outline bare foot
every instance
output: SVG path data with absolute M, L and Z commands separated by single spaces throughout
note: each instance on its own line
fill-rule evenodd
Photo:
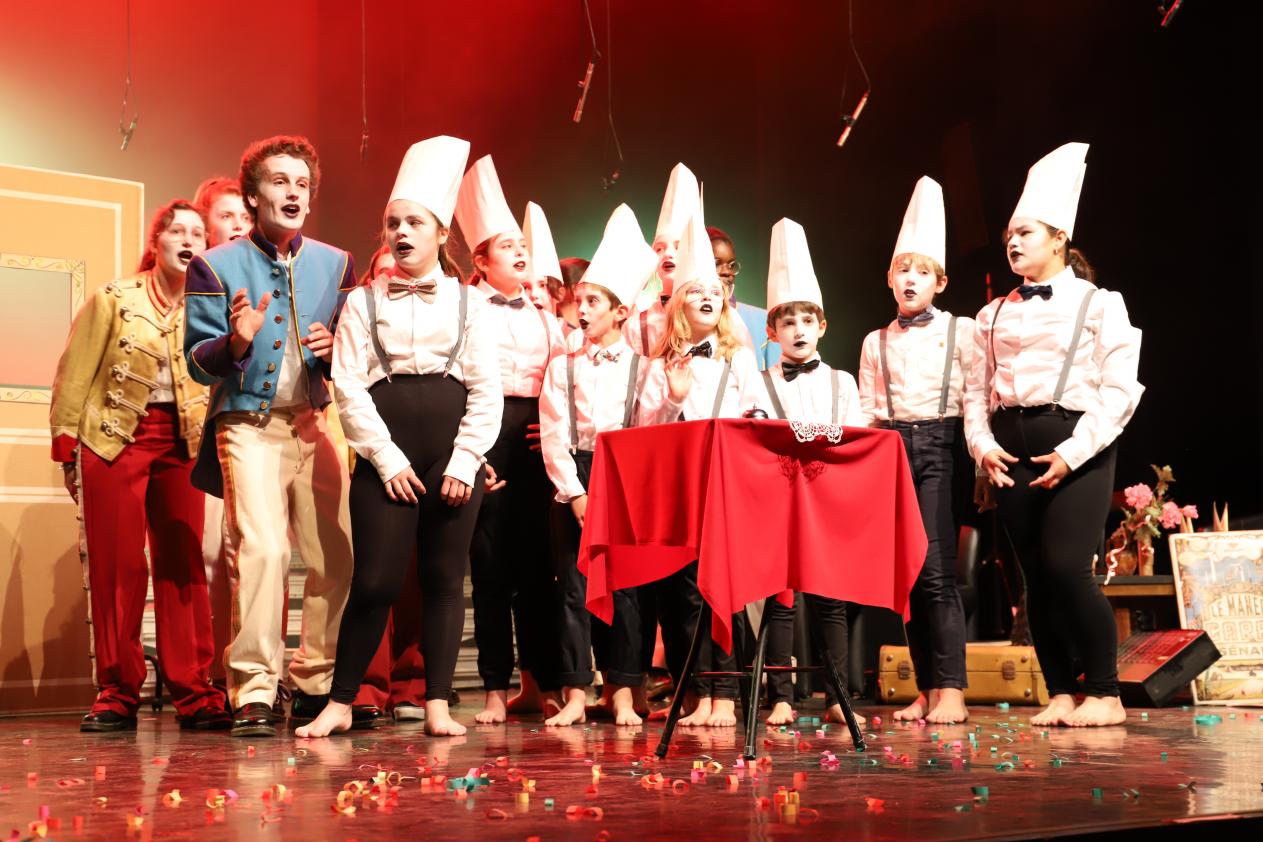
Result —
M 338 703 L 330 700 L 325 706 L 315 720 L 296 729 L 295 733 L 298 738 L 322 738 L 334 733 L 349 731 L 352 722 L 351 705 Z
M 542 709 L 542 698 L 539 686 L 529 670 L 520 670 L 521 687 L 519 692 L 507 702 L 506 713 L 525 714 L 540 713 Z
M 773 726 L 786 725 L 793 723 L 795 718 L 795 713 L 791 705 L 788 702 L 780 701 L 774 704 L 771 711 L 766 719 L 766 723 Z
M 1084 701 L 1069 715 L 1063 719 L 1065 724 L 1074 727 L 1096 727 L 1118 725 L 1126 721 L 1127 715 L 1120 699 L 1114 696 L 1106 697 L 1087 696 Z
M 711 715 L 712 709 L 712 699 L 709 697 L 700 697 L 693 711 L 687 716 L 681 718 L 678 724 L 686 726 L 699 726 L 706 725 Z
M 480 724 L 496 724 L 505 722 L 507 714 L 506 701 L 506 691 L 500 690 L 487 691 L 483 710 L 475 715 L 475 721 Z M 429 704 L 427 701 L 427 716 Z
M 1044 726 L 1064 724 L 1066 719 L 1075 711 L 1075 701 L 1073 696 L 1068 694 L 1060 694 L 1053 697 L 1048 706 L 1038 714 L 1032 717 L 1030 721 L 1032 726 Z
M 568 726 L 578 722 L 586 722 L 586 692 L 584 688 L 569 687 L 565 691 L 566 704 L 555 714 L 544 721 L 547 726 Z
M 712 711 L 705 724 L 711 727 L 732 727 L 736 726 L 735 700 L 729 699 L 715 699 L 712 704 Z
M 623 726 L 641 725 L 643 720 L 636 710 L 636 688 L 618 686 L 610 696 L 610 705 L 616 725 Z M 643 700 L 643 688 L 641 691 Z
M 833 704 L 826 710 L 825 720 L 829 722 L 842 724 L 845 723 L 845 718 L 840 704 Z M 856 723 L 860 728 L 867 724 L 866 718 L 857 712 L 853 712 Z
M 925 718 L 931 709 L 931 703 L 923 692 L 908 706 L 895 712 L 892 717 L 896 721 L 909 721 L 914 722 Z M 931 690 L 931 695 L 935 692 Z
M 944 688 L 937 691 L 938 699 L 925 718 L 928 722 L 938 724 L 953 724 L 967 721 L 969 714 L 965 705 L 964 694 L 963 690 L 958 688 Z
M 425 734 L 432 736 L 463 736 L 467 730 L 465 726 L 452 718 L 447 699 L 427 700 L 425 704 L 426 711 Z

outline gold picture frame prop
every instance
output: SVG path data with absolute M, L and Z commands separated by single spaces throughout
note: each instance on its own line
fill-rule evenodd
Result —
M 0 401 L 19 403 L 49 404 L 56 365 L 66 340 L 70 325 L 85 299 L 85 261 L 68 258 L 48 257 L 0 252 L 0 291 L 6 303 L 0 314 L 0 334 L 11 349 L 19 351 L 0 358 Z
M 1192 682 L 1193 699 L 1197 704 L 1263 705 L 1263 531 L 1176 533 L 1169 536 L 1169 542 L 1181 628 L 1205 630 L 1222 654 L 1222 658 Z

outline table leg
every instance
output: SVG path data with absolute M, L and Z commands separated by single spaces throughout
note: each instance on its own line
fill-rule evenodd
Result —
M 703 600 L 699 613 L 692 640 L 681 675 L 678 679 L 669 712 L 661 738 L 656 750 L 656 755 L 660 758 L 666 757 L 673 732 L 680 716 L 685 696 L 695 669 L 697 660 L 705 634 L 709 634 L 711 625 L 711 610 L 708 604 Z
M 766 607 L 756 637 L 755 652 L 749 681 L 750 687 L 746 702 L 745 717 L 745 741 L 744 756 L 747 761 L 755 759 L 755 744 L 758 733 L 759 703 L 767 643 L 766 633 L 768 628 Z
M 843 711 L 845 721 L 850 733 L 855 749 L 861 752 L 866 749 L 865 741 L 856 721 L 850 700 L 849 693 L 845 687 L 841 677 L 838 673 L 817 619 L 813 617 L 810 621 L 811 632 L 820 653 L 826 680 Z

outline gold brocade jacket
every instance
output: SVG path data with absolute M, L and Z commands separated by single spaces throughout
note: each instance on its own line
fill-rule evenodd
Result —
M 190 378 L 183 353 L 184 335 L 184 308 L 167 301 L 153 270 L 109 283 L 96 292 L 75 318 L 66 347 L 58 363 L 50 411 L 53 459 L 60 462 L 73 462 L 75 447 L 81 443 L 105 460 L 112 461 L 134 438 L 133 434 L 146 411 L 151 392 L 158 387 L 158 360 L 168 362 L 179 419 L 179 434 L 185 443 L 187 459 L 197 457 L 210 391 Z

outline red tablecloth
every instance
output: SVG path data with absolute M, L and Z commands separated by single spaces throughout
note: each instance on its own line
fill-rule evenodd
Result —
M 789 589 L 891 609 L 907 617 L 909 593 L 923 565 L 927 542 L 904 449 L 897 432 L 847 427 L 840 443 L 800 443 L 786 421 L 726 419 L 676 423 L 600 434 L 597 440 L 578 565 L 588 578 L 587 607 L 607 624 L 613 619 L 613 591 L 663 579 L 697 558 L 699 590 L 713 610 L 712 638 L 727 650 L 731 650 L 731 617 L 745 605 Z

